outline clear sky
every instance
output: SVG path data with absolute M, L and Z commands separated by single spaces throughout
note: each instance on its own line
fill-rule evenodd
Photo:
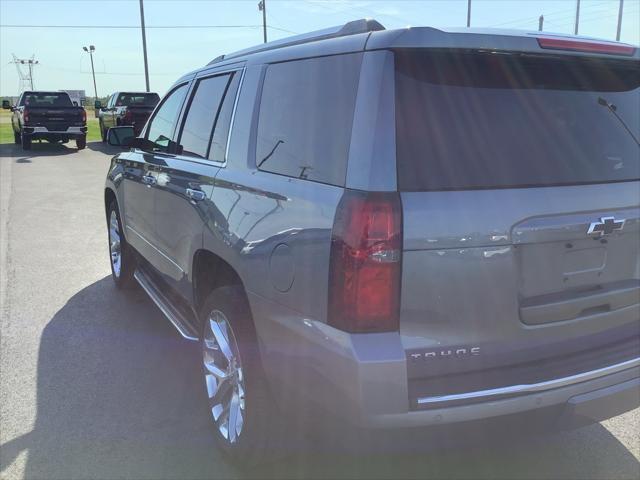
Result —
M 34 71 L 35 87 L 41 89 L 85 89 L 88 95 L 93 95 L 90 61 L 82 46 L 92 44 L 97 48 L 94 56 L 99 96 L 105 96 L 116 90 L 144 90 L 144 80 L 138 0 L 0 0 L 0 95 L 18 94 L 18 76 L 14 65 L 10 64 L 13 54 L 28 59 L 33 53 L 40 63 Z M 144 0 L 151 89 L 162 94 L 181 75 L 205 64 L 215 57 L 262 42 L 262 15 L 257 8 L 258 0 Z M 466 25 L 467 0 L 382 1 L 316 0 L 266 0 L 269 40 L 336 25 L 362 17 L 375 18 L 388 28 L 416 26 L 453 27 Z M 512 28 L 537 30 L 539 15 L 545 15 L 545 31 L 573 33 L 576 0 L 472 0 L 471 26 Z M 619 0 L 581 0 L 580 34 L 615 40 Z M 625 0 L 621 41 L 640 44 L 640 0 Z M 88 28 L 43 28 L 34 25 L 84 26 Z M 96 28 L 101 26 L 135 27 L 131 28 Z

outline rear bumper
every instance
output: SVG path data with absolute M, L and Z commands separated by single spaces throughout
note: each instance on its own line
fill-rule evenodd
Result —
M 50 130 L 45 126 L 23 126 L 24 132 L 34 138 L 60 137 L 69 138 L 75 138 L 85 136 L 87 132 L 87 126 L 71 126 L 64 130 Z
M 293 397 L 307 405 L 325 410 L 356 426 L 388 429 L 430 427 L 477 422 L 517 416 L 539 422 L 543 415 L 553 427 L 570 428 L 600 421 L 640 406 L 640 358 L 580 374 L 531 385 L 515 385 L 504 391 L 468 392 L 469 398 L 426 397 L 420 410 L 411 409 L 408 391 L 406 354 L 399 333 L 351 334 L 339 331 L 323 323 L 302 318 L 296 313 L 261 297 L 249 294 L 250 301 L 261 345 L 261 352 L 267 374 L 276 392 L 286 392 L 279 400 L 283 407 L 288 408 L 287 402 Z
M 549 423 L 559 428 L 575 428 L 608 419 L 640 406 L 640 370 L 637 366 L 620 372 L 564 387 L 523 394 L 499 400 L 491 400 L 465 405 L 459 405 L 451 407 L 443 406 L 427 410 L 409 412 L 405 414 L 375 415 L 368 418 L 369 426 L 388 428 L 426 426 L 469 422 L 519 414 L 537 422 L 541 420 L 539 413 L 543 411 Z

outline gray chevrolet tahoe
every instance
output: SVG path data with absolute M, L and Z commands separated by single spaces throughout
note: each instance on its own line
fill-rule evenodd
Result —
M 184 338 L 201 342 L 204 392 L 217 441 L 222 449 L 245 459 L 264 451 L 274 432 L 269 426 L 294 401 L 364 429 L 418 429 L 528 416 L 555 426 L 574 427 L 617 415 L 640 405 L 640 54 L 634 45 L 542 33 L 418 28 L 386 30 L 376 21 L 360 20 L 339 27 L 269 43 L 221 57 L 178 80 L 155 110 L 138 139 L 125 126 L 111 129 L 108 142 L 131 147 L 112 159 L 104 192 L 113 278 L 119 288 L 137 281 Z

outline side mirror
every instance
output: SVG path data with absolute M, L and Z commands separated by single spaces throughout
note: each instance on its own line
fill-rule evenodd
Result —
M 73 106 L 77 106 L 76 107 L 78 106 L 78 102 L 76 101 L 74 101 L 72 102 Z
M 128 147 L 132 147 L 135 139 L 137 140 L 135 136 L 134 131 L 132 126 L 119 126 L 110 128 L 107 132 L 107 143 L 112 146 Z
M 94 108 L 97 109 L 101 109 L 102 107 L 101 101 L 99 100 L 95 100 L 94 104 Z
M 2 103 L 2 109 L 11 110 L 13 110 L 13 108 L 10 101 L 8 100 L 3 100 Z

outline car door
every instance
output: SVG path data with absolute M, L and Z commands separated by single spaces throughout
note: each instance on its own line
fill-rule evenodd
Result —
M 136 149 L 122 155 L 124 163 L 124 225 L 127 241 L 146 259 L 153 265 L 162 265 L 162 253 L 157 247 L 155 239 L 155 186 L 157 182 L 157 164 L 156 155 L 169 149 L 169 140 L 173 133 L 188 87 L 187 83 L 175 87 L 164 99 L 157 111 L 149 126 L 147 137 L 151 142 L 147 151 Z
M 13 131 L 19 133 L 20 131 L 20 124 L 18 108 L 22 103 L 22 95 L 21 95 L 18 100 L 12 112 L 11 120 L 13 129 Z
M 111 125 L 108 120 L 109 114 L 109 109 L 112 101 L 113 95 L 111 95 L 108 99 L 105 105 L 101 106 L 99 113 L 99 117 L 105 132 L 107 132 Z
M 103 124 L 106 130 L 115 126 L 116 126 L 115 115 L 115 107 L 114 109 L 115 99 L 118 94 L 114 93 L 109 99 L 103 117 Z
M 202 246 L 202 235 L 205 215 L 209 209 L 214 180 L 220 167 L 224 162 L 226 145 L 231 115 L 241 73 L 237 70 L 208 73 L 196 79 L 191 89 L 188 102 L 176 135 L 181 153 L 176 155 L 157 154 L 155 163 L 157 168 L 156 203 L 156 236 L 159 248 L 166 254 L 162 268 L 163 280 L 174 290 L 186 299 L 190 298 L 189 274 L 194 252 Z

